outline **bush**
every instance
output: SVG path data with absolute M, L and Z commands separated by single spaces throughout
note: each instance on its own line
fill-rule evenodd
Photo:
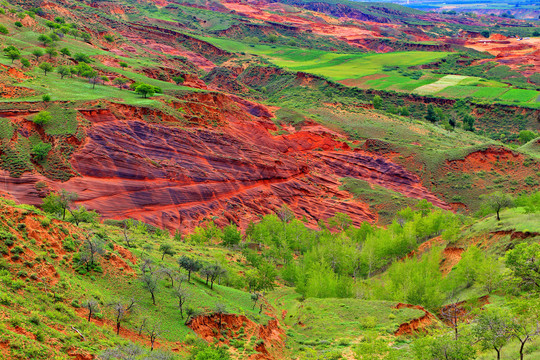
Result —
M 0 33 L 3 34 L 8 34 L 9 32 L 9 31 L 5 26 L 0 24 Z
M 369 329 L 373 328 L 377 326 L 377 318 L 373 316 L 368 316 L 361 319 L 360 322 L 361 327 L 368 329 Z
M 20 254 L 24 252 L 24 251 L 20 246 L 16 246 L 12 248 L 10 252 L 13 254 Z

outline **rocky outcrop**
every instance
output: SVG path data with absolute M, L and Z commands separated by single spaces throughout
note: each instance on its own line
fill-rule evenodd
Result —
M 263 106 L 236 97 L 210 93 L 190 93 L 172 105 L 181 109 L 184 120 L 158 110 L 118 104 L 109 104 L 108 108 L 79 110 L 92 125 L 87 129 L 87 138 L 72 156 L 71 163 L 78 176 L 64 183 L 54 182 L 39 175 L 26 173 L 16 180 L 2 173 L 3 190 L 23 202 L 39 204 L 44 193 L 37 190 L 35 184 L 39 181 L 45 182 L 50 189 L 64 188 L 79 193 L 77 204 L 99 211 L 104 217 L 120 219 L 130 217 L 170 229 L 190 229 L 206 219 L 213 218 L 221 225 L 233 221 L 243 227 L 260 215 L 272 212 L 285 203 L 291 207 L 299 218 L 304 218 L 309 225 L 316 226 L 318 220 L 333 216 L 337 212 L 347 213 L 358 226 L 363 221 L 375 222 L 378 216 L 364 203 L 354 200 L 350 194 L 340 190 L 341 179 L 345 177 L 360 178 L 415 198 L 424 198 L 441 207 L 448 208 L 446 204 L 422 186 L 421 181 L 416 175 L 382 157 L 363 151 L 351 151 L 338 135 L 319 125 L 308 123 L 298 131 L 281 135 L 271 135 L 277 129 L 270 119 L 271 112 Z

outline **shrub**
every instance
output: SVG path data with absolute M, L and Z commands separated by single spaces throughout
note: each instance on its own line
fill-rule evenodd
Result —
M 375 327 L 376 325 L 377 327 L 377 318 L 373 316 L 366 316 L 360 320 L 360 324 L 363 328 L 370 329 Z
M 11 301 L 10 296 L 6 293 L 0 293 L 0 304 L 7 306 L 11 305 Z
M 14 246 L 16 247 L 12 248 L 10 252 L 13 254 L 19 254 L 24 252 L 24 250 L 19 246 Z

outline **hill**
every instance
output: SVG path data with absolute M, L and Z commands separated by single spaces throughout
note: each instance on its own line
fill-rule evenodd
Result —
M 171 358 L 212 359 L 439 359 L 490 359 L 501 352 L 532 359 L 538 358 L 538 185 L 540 181 L 539 136 L 538 24 L 500 16 L 426 12 L 393 4 L 340 1 L 152 1 L 18 0 L 0 4 L 0 194 L 0 357 L 19 359 L 167 359 Z

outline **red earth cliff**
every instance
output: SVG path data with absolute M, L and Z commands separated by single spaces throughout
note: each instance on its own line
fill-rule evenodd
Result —
M 419 177 L 387 159 L 371 154 L 351 150 L 337 134 L 318 125 L 307 125 L 295 133 L 275 136 L 271 134 L 276 127 L 270 119 L 271 113 L 264 107 L 230 95 L 201 93 L 187 95 L 181 105 L 189 125 L 181 124 L 178 119 L 152 109 L 110 103 L 107 109 L 79 109 L 80 113 L 91 122 L 85 141 L 78 147 L 71 159 L 72 168 L 80 175 L 64 183 L 54 182 L 38 174 L 25 173 L 21 178 L 12 178 L 2 171 L 0 190 L 8 193 L 21 202 L 40 204 L 43 193 L 35 189 L 36 181 L 45 181 L 52 190 L 63 188 L 79 193 L 77 204 L 96 210 L 106 218 L 120 219 L 130 217 L 170 229 L 191 229 L 207 219 L 213 218 L 223 225 L 231 221 L 244 227 L 259 215 L 274 211 L 284 203 L 288 204 L 300 219 L 304 217 L 309 225 L 316 226 L 318 220 L 329 218 L 339 211 L 348 214 L 357 225 L 364 221 L 374 222 L 378 218 L 367 205 L 352 198 L 350 194 L 340 190 L 340 179 L 346 177 L 358 178 L 394 190 L 412 198 L 426 199 L 443 208 L 450 207 L 422 186 Z

